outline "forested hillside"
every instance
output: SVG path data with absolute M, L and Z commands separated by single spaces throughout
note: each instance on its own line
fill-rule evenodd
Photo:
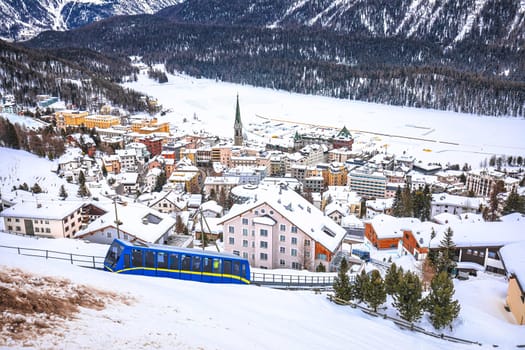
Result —
M 116 105 L 132 111 L 146 110 L 146 105 L 140 94 L 123 88 L 117 84 L 122 82 L 123 77 L 133 77 L 135 70 L 128 61 L 112 56 L 104 55 L 87 49 L 77 48 L 54 50 L 39 50 L 23 48 L 15 45 L 0 41 L 0 95 L 12 93 L 19 104 L 28 105 L 35 105 L 36 95 L 43 94 L 58 96 L 67 103 L 85 109 L 91 108 L 107 100 L 111 101 Z
M 179 23 L 163 16 L 142 15 L 111 18 L 70 32 L 47 32 L 28 42 L 28 46 L 43 48 L 86 48 L 123 57 L 139 54 L 148 63 L 165 63 L 169 71 L 182 71 L 195 76 L 306 93 L 399 105 L 440 109 L 491 115 L 525 116 L 525 62 L 522 58 L 522 52 L 510 47 L 486 45 L 472 42 L 458 43 L 453 50 L 447 50 L 439 43 L 414 39 L 373 37 L 308 27 L 286 28 L 265 28 L 246 26 Z

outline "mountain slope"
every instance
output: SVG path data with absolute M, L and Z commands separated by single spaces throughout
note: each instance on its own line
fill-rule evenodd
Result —
M 65 30 L 78 27 L 95 21 L 117 15 L 123 15 L 147 13 L 153 13 L 165 7 L 177 4 L 183 0 L 157 0 L 153 1 L 135 0 L 82 0 L 78 1 L 70 0 L 35 0 L 31 1 L 11 0 L 1 0 L 0 5 L 0 38 L 8 40 L 22 40 L 27 39 L 45 30 Z
M 525 41 L 525 0 L 466 0 L 458 2 L 457 0 L 382 0 L 378 1 L 366 0 L 285 0 L 280 1 L 262 0 L 187 0 L 183 4 L 162 10 L 159 14 L 180 21 L 196 23 L 207 23 L 231 25 L 252 25 L 289 28 L 299 26 L 307 26 L 375 37 L 398 37 L 435 42 L 448 46 L 467 40 L 514 47 L 523 46 Z

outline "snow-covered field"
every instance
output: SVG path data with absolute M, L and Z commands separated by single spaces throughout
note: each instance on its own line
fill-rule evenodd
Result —
M 522 134 L 525 129 L 525 120 L 516 118 L 481 116 L 443 111 L 393 106 L 316 96 L 298 94 L 243 85 L 219 82 L 213 80 L 192 78 L 184 75 L 168 75 L 168 82 L 163 84 L 156 83 L 144 74 L 140 74 L 137 82 L 124 84 L 125 86 L 158 98 L 164 109 L 170 111 L 160 120 L 169 122 L 181 130 L 198 132 L 203 129 L 222 136 L 233 137 L 233 127 L 235 112 L 236 95 L 239 94 L 242 121 L 245 127 L 251 123 L 260 123 L 266 120 L 259 117 L 290 121 L 292 123 L 305 123 L 342 128 L 345 124 L 356 139 L 356 143 L 373 141 L 379 145 L 387 145 L 387 151 L 399 154 L 405 151 L 422 161 L 461 164 L 468 163 L 474 168 L 479 167 L 481 161 L 493 155 L 525 156 L 525 139 Z M 399 136 L 395 137 L 368 133 L 375 133 Z M 418 138 L 409 139 L 403 137 Z
M 362 349 L 457 349 L 490 348 L 495 344 L 504 349 L 514 348 L 517 344 L 525 344 L 525 332 L 503 308 L 507 282 L 501 277 L 484 274 L 466 281 L 455 281 L 456 295 L 461 304 L 461 312 L 453 331 L 446 329 L 444 333 L 480 342 L 482 346 L 457 344 L 400 329 L 390 321 L 366 315 L 358 309 L 337 305 L 328 301 L 325 294 L 319 294 L 309 291 L 282 291 L 263 287 L 203 284 L 195 282 L 115 274 L 72 266 L 65 262 L 19 256 L 13 251 L 1 249 L 0 266 L 17 268 L 43 276 L 58 276 L 68 278 L 71 282 L 115 293 L 134 299 L 129 305 L 121 302 L 109 303 L 102 311 L 84 308 L 72 319 L 50 330 L 53 334 L 41 335 L 24 343 L 30 348 L 63 349 L 247 349 L 346 349 L 350 346 Z M 1 245 L 23 246 L 100 255 L 103 246 L 70 240 L 31 239 L 0 233 Z M 420 324 L 425 328 L 433 330 L 425 319 Z M 9 347 L 19 348 L 21 343 L 10 343 Z

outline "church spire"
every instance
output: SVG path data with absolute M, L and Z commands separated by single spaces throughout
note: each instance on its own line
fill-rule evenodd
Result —
M 234 145 L 237 146 L 242 146 L 243 142 L 242 125 L 240 112 L 239 99 L 239 95 L 237 94 L 236 110 L 234 128 Z

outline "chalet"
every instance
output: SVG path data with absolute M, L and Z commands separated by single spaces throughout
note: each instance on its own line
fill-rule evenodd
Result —
M 172 232 L 175 225 L 175 219 L 168 215 L 159 212 L 142 204 L 134 203 L 130 203 L 126 205 L 116 204 L 114 207 L 108 208 L 108 212 L 95 220 L 91 223 L 83 230 L 76 233 L 74 238 L 84 239 L 95 243 L 110 244 L 114 238 L 118 238 L 134 242 L 153 243 L 164 244 L 169 236 Z
M 441 213 L 446 213 L 457 214 L 459 215 L 463 213 L 480 213 L 480 205 L 485 205 L 485 201 L 481 198 L 468 197 L 448 194 L 446 193 L 441 193 L 437 194 L 433 194 L 431 202 L 431 216 L 433 217 Z
M 403 239 L 404 232 L 408 230 L 415 225 L 419 225 L 421 223 L 419 219 L 413 218 L 398 218 L 384 214 L 380 214 L 365 223 L 365 236 L 370 242 L 374 246 L 378 249 L 397 249 L 399 241 Z
M 186 210 L 187 206 L 187 197 L 182 194 L 182 193 L 171 190 L 171 191 L 154 192 L 143 194 L 136 199 L 141 203 L 142 203 L 153 209 L 165 214 L 176 213 Z
M 523 254 L 525 251 L 525 239 L 524 241 L 512 244 L 506 245 L 500 249 L 499 254 L 501 258 L 509 281 L 508 285 L 506 301 L 506 305 L 519 325 L 525 325 L 525 255 Z
M 315 270 L 316 266 L 323 264 L 328 270 L 330 262 L 337 252 L 341 250 L 342 244 L 346 231 L 331 219 L 325 215 L 296 192 L 283 183 L 279 186 L 267 186 L 254 189 L 256 193 L 254 199 L 242 204 L 235 204 L 228 214 L 221 219 L 224 235 L 225 250 L 232 253 L 249 259 L 252 266 L 265 269 L 286 268 Z

